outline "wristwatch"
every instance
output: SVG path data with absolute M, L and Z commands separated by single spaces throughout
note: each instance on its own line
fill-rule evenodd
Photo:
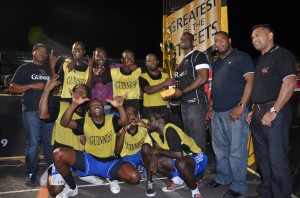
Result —
M 246 107 L 245 106 L 243 103 L 239 103 L 238 106 L 242 108 Z
M 277 114 L 278 112 L 273 106 L 270 110 L 270 112 L 273 112 Z

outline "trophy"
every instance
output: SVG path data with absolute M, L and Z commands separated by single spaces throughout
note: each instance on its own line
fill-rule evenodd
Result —
M 164 43 L 160 43 L 161 51 L 162 51 L 165 58 L 166 58 L 164 61 L 164 68 L 166 69 L 168 74 L 169 74 L 170 78 L 174 78 L 174 73 L 176 61 L 176 49 L 175 45 L 171 42 L 171 37 L 172 35 L 170 26 L 169 26 L 164 29 L 165 34 Z M 168 97 L 174 94 L 175 92 L 175 85 L 171 86 L 168 87 L 170 88 L 166 90 L 161 92 L 160 93 L 163 98 Z

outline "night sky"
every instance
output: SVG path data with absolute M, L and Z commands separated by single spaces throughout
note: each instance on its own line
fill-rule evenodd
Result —
M 51 43 L 49 47 L 55 49 L 59 53 L 70 53 L 72 44 L 76 41 L 82 41 L 86 46 L 86 53 L 91 54 L 94 49 L 99 46 L 104 46 L 107 50 L 110 58 L 120 58 L 122 50 L 129 49 L 134 51 L 137 59 L 143 59 L 147 53 L 154 52 L 161 58 L 161 53 L 159 44 L 162 40 L 162 25 L 163 1 L 158 0 L 146 1 L 139 0 L 117 1 L 67 0 L 45 0 L 37 2 L 29 1 L 21 1 L 9 0 L 1 3 L 0 12 L 1 33 L 0 42 L 0 50 L 23 51 L 31 51 L 33 43 L 38 39 L 46 43 Z M 258 0 L 250 1 L 228 0 L 229 20 L 229 33 L 232 39 L 233 46 L 249 53 L 255 59 L 259 54 L 252 45 L 250 38 L 252 26 L 259 23 L 269 23 L 275 28 L 275 37 L 278 44 L 291 50 L 296 56 L 300 56 L 299 42 L 297 38 L 300 34 L 299 26 L 300 22 L 300 17 L 297 16 L 300 10 L 300 6 L 290 5 L 286 3 L 275 3 L 270 0 L 268 4 Z

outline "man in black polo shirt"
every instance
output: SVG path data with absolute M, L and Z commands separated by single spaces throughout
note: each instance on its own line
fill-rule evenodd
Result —
M 292 186 L 291 175 L 287 156 L 289 141 L 289 128 L 292 121 L 292 111 L 288 102 L 293 93 L 296 83 L 296 74 L 294 66 L 295 56 L 288 50 L 274 44 L 274 32 L 271 26 L 267 24 L 257 25 L 252 28 L 252 43 L 255 48 L 261 52 L 256 68 L 254 85 L 252 90 L 251 99 L 254 104 L 254 110 L 248 114 L 247 121 L 250 125 L 252 132 L 254 147 L 256 161 L 262 181 L 257 190 L 261 197 L 275 197 L 286 198 L 291 197 Z

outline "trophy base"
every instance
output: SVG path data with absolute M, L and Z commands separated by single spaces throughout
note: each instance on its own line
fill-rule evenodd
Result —
M 166 98 L 171 96 L 175 94 L 175 89 L 174 88 L 176 87 L 169 86 L 169 89 L 165 90 L 161 92 L 160 93 L 160 94 L 162 98 Z

